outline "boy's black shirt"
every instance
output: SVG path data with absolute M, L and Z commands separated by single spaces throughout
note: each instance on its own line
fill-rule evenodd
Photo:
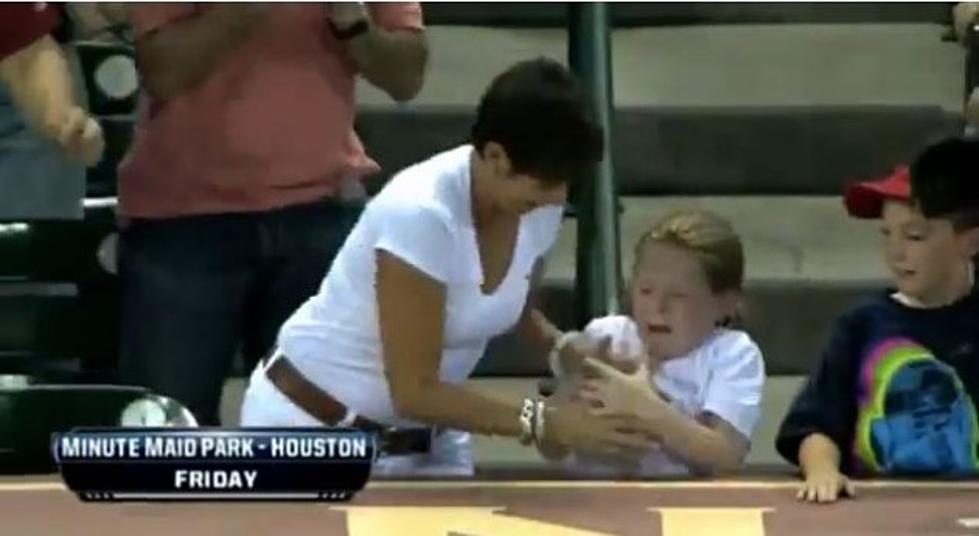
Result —
M 931 309 L 910 308 L 893 299 L 893 289 L 880 293 L 836 320 L 820 363 L 793 402 L 775 440 L 778 452 L 787 460 L 798 465 L 799 445 L 808 435 L 819 432 L 831 438 L 841 450 L 841 470 L 847 474 L 972 474 L 979 471 L 979 438 L 974 401 L 979 400 L 979 292 L 974 288 L 971 294 L 949 306 Z

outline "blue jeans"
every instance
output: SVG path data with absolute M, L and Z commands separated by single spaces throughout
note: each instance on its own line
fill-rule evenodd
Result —
M 119 271 L 122 294 L 120 380 L 125 383 L 144 386 L 180 401 L 192 411 L 202 425 L 219 425 L 219 407 L 223 384 L 236 355 L 240 352 L 249 371 L 273 347 L 280 325 L 307 299 L 316 293 L 335 256 L 359 216 L 362 205 L 330 200 L 266 212 L 185 217 L 162 220 L 135 220 L 120 232 Z
M 86 171 L 84 166 L 68 157 L 60 147 L 26 125 L 19 112 L 14 108 L 5 89 L 0 83 L 0 221 L 13 221 L 47 219 L 62 220 L 80 220 L 83 216 L 82 200 L 85 194 Z

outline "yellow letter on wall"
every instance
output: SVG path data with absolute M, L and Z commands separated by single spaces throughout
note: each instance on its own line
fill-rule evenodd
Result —
M 476 536 L 543 536 L 613 536 L 605 533 L 572 528 L 556 524 L 497 513 L 504 509 L 500 507 L 426 507 L 422 506 L 404 507 L 365 507 L 334 507 L 347 513 L 348 536 L 374 536 L 392 534 L 410 534 L 414 536 L 445 536 L 453 532 Z

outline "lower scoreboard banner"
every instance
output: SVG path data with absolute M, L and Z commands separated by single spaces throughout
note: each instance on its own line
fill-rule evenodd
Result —
M 366 485 L 376 453 L 375 434 L 350 429 L 291 429 L 269 428 L 225 429 L 190 428 L 186 429 L 164 428 L 91 429 L 75 430 L 54 436 L 53 453 L 66 486 L 83 500 L 217 500 L 302 499 L 336 501 L 348 500 Z

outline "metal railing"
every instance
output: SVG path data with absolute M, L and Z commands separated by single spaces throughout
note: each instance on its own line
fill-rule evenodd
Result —
M 575 193 L 577 219 L 578 223 L 575 285 L 577 322 L 581 327 L 592 318 L 620 312 L 621 281 L 619 227 L 617 208 L 617 194 L 612 162 L 613 93 L 611 55 L 611 26 L 608 5 L 602 2 L 568 4 L 568 57 L 571 68 L 579 77 L 591 97 L 592 110 L 604 133 L 605 152 L 602 161 L 586 172 Z

